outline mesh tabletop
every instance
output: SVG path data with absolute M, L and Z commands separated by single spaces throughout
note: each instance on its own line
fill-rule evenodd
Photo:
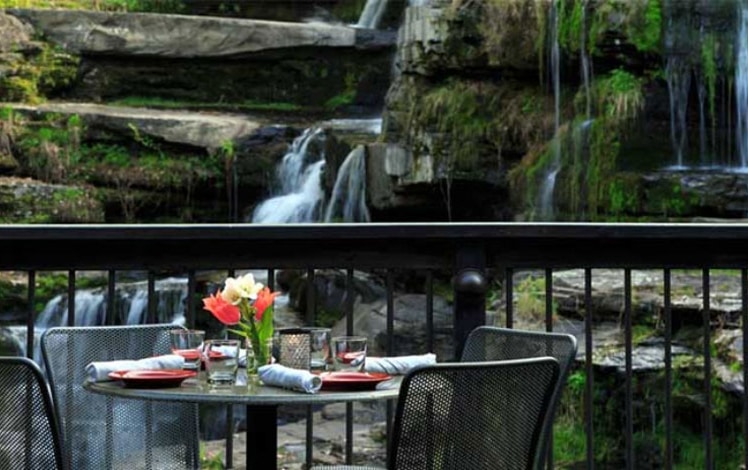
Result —
M 147 400 L 181 402 L 255 405 L 318 404 L 358 401 L 372 401 L 397 398 L 401 377 L 396 377 L 389 383 L 390 387 L 384 390 L 339 391 L 322 391 L 312 394 L 268 386 L 247 386 L 242 375 L 244 371 L 242 369 L 237 385 L 226 387 L 215 387 L 208 385 L 203 374 L 196 380 L 185 381 L 180 387 L 150 389 L 126 387 L 119 382 L 87 382 L 82 386 L 91 392 L 127 398 Z

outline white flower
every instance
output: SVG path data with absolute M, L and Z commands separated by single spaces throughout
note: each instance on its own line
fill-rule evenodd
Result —
M 258 292 L 264 287 L 262 283 L 255 282 L 253 275 L 249 273 L 238 278 L 232 278 L 230 277 L 226 279 L 224 288 L 221 294 L 224 300 L 233 304 L 233 305 L 237 305 L 244 299 L 248 299 L 252 300 L 256 299 Z

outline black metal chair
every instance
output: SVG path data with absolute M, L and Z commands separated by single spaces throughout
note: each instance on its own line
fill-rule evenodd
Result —
M 30 359 L 18 357 L 0 357 L 0 470 L 10 470 L 23 469 L 66 470 L 63 460 L 63 446 L 59 430 L 57 418 L 47 382 L 38 366 Z
M 551 440 L 554 416 L 569 373 L 576 357 L 577 347 L 576 337 L 568 334 L 510 329 L 490 326 L 483 326 L 473 330 L 466 340 L 461 359 L 464 362 L 508 360 L 550 356 L 558 360 L 560 368 L 559 380 L 555 388 L 550 411 L 541 436 L 540 451 L 537 457 L 536 468 L 542 468 L 548 455 L 548 450 Z
M 61 421 L 61 428 L 67 444 L 65 460 L 71 470 L 143 469 L 148 470 L 199 469 L 198 407 L 192 404 L 138 401 L 104 396 L 86 391 L 82 386 L 86 378 L 84 367 L 91 362 L 140 358 L 170 353 L 168 331 L 179 327 L 172 324 L 155 325 L 83 327 L 65 327 L 51 328 L 43 333 L 41 343 L 44 362 L 52 387 L 52 393 Z
M 554 357 L 543 357 L 518 360 L 439 364 L 416 369 L 406 376 L 401 387 L 390 446 L 390 460 L 386 468 L 392 470 L 456 470 L 533 469 L 544 426 L 559 375 L 559 363 Z M 370 467 L 340 466 L 314 467 L 329 470 L 362 470 Z

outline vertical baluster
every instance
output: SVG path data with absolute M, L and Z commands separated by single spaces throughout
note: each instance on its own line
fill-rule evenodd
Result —
M 513 268 L 506 268 L 505 273 L 505 284 L 506 306 L 506 328 L 513 328 Z
M 68 303 L 67 307 L 68 313 L 68 319 L 67 326 L 75 326 L 75 308 L 76 286 L 76 274 L 74 270 L 68 270 Z
M 743 344 L 745 345 L 748 340 L 748 269 L 744 268 L 741 271 L 741 303 L 742 325 Z M 744 468 L 748 468 L 748 393 L 743 393 L 743 417 L 744 461 Z M 743 350 L 743 383 L 748 385 L 748 349 L 744 345 Z
M 712 433 L 712 416 L 711 418 L 712 406 L 711 361 L 711 336 L 710 291 L 710 276 L 709 269 L 702 269 L 703 295 L 703 324 L 704 372 L 704 388 L 705 398 L 704 421 L 705 470 L 713 470 Z
M 665 458 L 665 468 L 669 469 L 673 468 L 673 421 L 672 398 L 672 322 L 671 295 L 671 269 L 665 269 L 663 275 L 664 287 L 663 291 L 664 299 L 665 331 L 665 437 L 666 441 Z
M 547 332 L 553 332 L 553 283 L 552 268 L 545 268 L 545 324 Z M 554 443 L 553 432 L 550 432 L 548 439 L 548 448 L 546 460 L 546 466 L 547 470 L 552 470 L 554 467 L 554 454 L 553 449 Z
M 155 323 L 156 314 L 156 310 L 157 304 L 156 305 L 155 284 L 155 273 L 152 271 L 148 271 L 147 276 L 147 312 L 146 323 L 151 324 Z M 188 297 L 188 312 L 189 310 L 189 304 L 191 303 Z
M 28 308 L 27 319 L 26 356 L 31 359 L 34 359 L 35 346 L 34 343 L 34 331 L 36 315 L 35 301 L 36 281 L 36 272 L 32 270 L 27 272 L 27 304 Z
M 428 352 L 434 352 L 434 323 L 433 310 L 434 290 L 433 292 L 434 284 L 434 279 L 432 270 L 428 270 L 426 276 L 426 318 L 427 344 Z
M 313 409 L 311 405 L 307 405 L 305 411 L 306 415 L 305 444 L 305 456 L 306 468 L 311 468 L 313 460 L 313 446 L 314 424 Z M 316 308 L 307 309 L 307 321 L 305 324 L 308 326 L 314 326 L 316 322 Z M 268 269 L 268 286 L 271 291 L 275 289 L 274 269 Z
M 186 307 L 185 318 L 187 327 L 194 330 L 196 323 L 196 317 L 195 296 L 197 288 L 196 285 L 196 274 L 195 270 L 188 270 L 187 274 L 188 282 L 187 281 Z
M 631 298 L 632 294 L 631 277 L 631 269 L 624 269 L 624 330 L 625 352 L 625 404 L 626 426 L 625 438 L 626 448 L 626 469 L 631 470 L 634 468 L 633 436 L 633 391 L 632 356 L 633 352 L 632 335 L 632 311 Z
M 585 329 L 585 370 L 586 378 L 585 383 L 584 412 L 586 439 L 586 447 L 587 469 L 590 470 L 594 469 L 594 438 L 593 415 L 593 400 L 594 396 L 593 379 L 593 356 L 592 351 L 593 347 L 592 334 L 592 301 L 591 272 L 591 268 L 585 268 L 585 319 L 584 323 Z
M 548 267 L 545 271 L 545 323 L 547 332 L 553 332 L 553 282 L 552 269 Z
M 106 310 L 105 325 L 111 326 L 116 324 L 116 270 L 109 270 L 107 277 L 107 297 Z
M 388 356 L 395 356 L 394 345 L 394 276 L 393 271 L 388 269 L 386 275 L 386 287 L 387 293 L 386 304 L 386 330 L 387 340 L 386 351 Z M 394 420 L 394 400 L 387 400 L 386 407 L 386 426 L 388 440 L 391 435 L 392 428 L 392 424 Z M 387 446 L 387 461 L 390 461 L 390 453 L 389 446 Z
M 233 461 L 234 441 L 233 437 L 235 429 L 233 405 L 226 405 L 226 420 L 227 426 L 225 444 L 225 466 L 228 470 L 233 468 Z M 194 286 L 191 287 L 191 281 L 195 276 L 190 276 L 191 270 L 188 274 L 188 278 L 187 299 L 193 299 Z M 229 269 L 227 273 L 227 277 L 235 277 L 235 269 Z M 188 305 L 194 303 L 190 300 L 188 300 Z M 186 315 L 189 317 L 189 307 Z M 186 324 L 190 325 L 189 319 Z M 249 422 L 245 424 L 249 427 Z
M 353 283 L 354 279 L 353 275 L 354 271 L 348 268 L 346 280 L 346 301 L 345 305 L 346 325 L 346 335 L 353 335 L 353 315 L 354 297 L 355 293 Z M 346 403 L 346 418 L 345 422 L 346 434 L 345 460 L 347 465 L 352 465 L 353 443 L 353 403 Z

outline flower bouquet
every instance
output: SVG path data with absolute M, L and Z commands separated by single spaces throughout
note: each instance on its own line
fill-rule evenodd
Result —
M 237 278 L 227 278 L 223 289 L 210 296 L 203 299 L 204 308 L 210 312 L 223 324 L 232 327 L 228 330 L 245 339 L 247 350 L 247 376 L 257 375 L 257 367 L 271 362 L 271 344 L 273 336 L 273 320 L 274 300 L 278 293 L 272 292 L 262 284 L 255 281 L 254 276 L 250 273 Z

